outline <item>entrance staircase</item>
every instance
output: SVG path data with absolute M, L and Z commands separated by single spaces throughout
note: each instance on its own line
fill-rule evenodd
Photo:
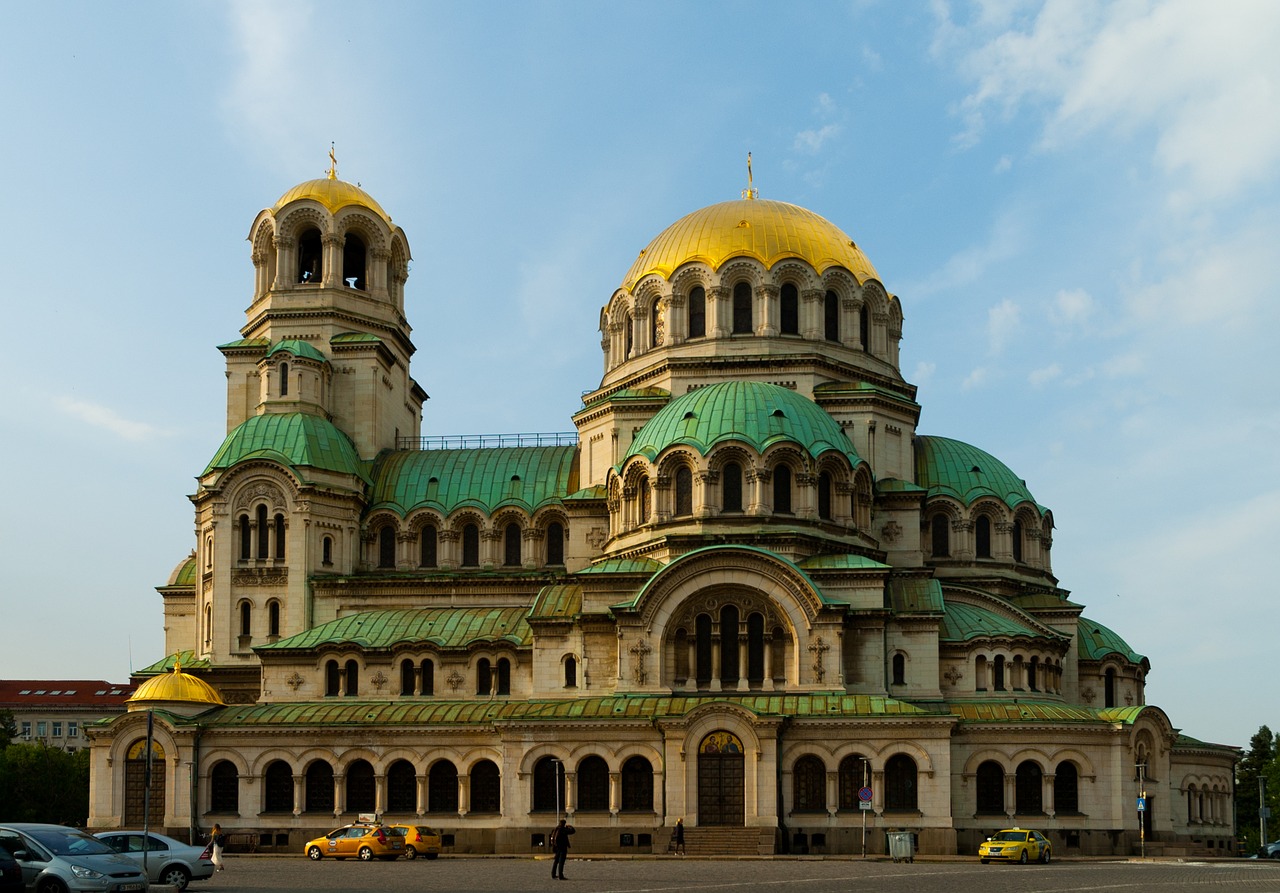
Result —
M 743 856 L 772 855 L 775 851 L 775 828 L 725 827 L 713 826 L 685 827 L 685 850 L 689 856 Z M 668 852 L 674 852 L 674 847 L 670 847 Z

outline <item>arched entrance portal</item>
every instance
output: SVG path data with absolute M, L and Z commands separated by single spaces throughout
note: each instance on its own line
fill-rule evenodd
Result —
M 145 816 L 147 781 L 147 754 L 146 739 L 140 739 L 131 745 L 126 754 L 125 777 L 124 824 L 128 827 L 142 827 L 146 818 L 153 827 L 163 823 L 165 811 L 166 765 L 164 750 L 159 743 L 153 740 L 151 751 L 150 802 L 149 816 Z
M 698 822 L 700 826 L 744 826 L 744 756 L 742 742 L 734 734 L 724 731 L 709 733 L 700 743 L 698 751 Z

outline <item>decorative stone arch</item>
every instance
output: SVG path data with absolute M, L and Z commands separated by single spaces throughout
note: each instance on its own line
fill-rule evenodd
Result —
M 807 290 L 823 287 L 821 279 L 810 264 L 796 259 L 791 258 L 780 261 L 762 276 L 764 283 L 780 289 L 782 285 L 789 283 L 795 286 L 801 296 Z
M 779 767 L 784 771 L 789 771 L 799 758 L 807 755 L 819 758 L 828 772 L 837 771 L 840 761 L 833 749 L 828 742 L 803 739 L 789 742 L 779 750 L 778 757 Z
M 487 760 L 496 764 L 501 774 L 504 767 L 504 758 L 500 749 L 489 746 L 482 745 L 468 748 L 464 754 L 458 755 L 454 763 L 460 776 L 469 774 L 472 768 L 479 763 Z
M 706 457 L 705 462 L 706 468 L 718 475 L 722 472 L 724 465 L 730 462 L 735 462 L 742 468 L 745 482 L 746 476 L 756 468 L 758 457 L 754 451 L 739 443 L 730 442 L 720 444 L 712 448 Z
M 1055 763 L 1043 749 L 1036 747 L 1019 748 L 1010 756 L 1015 767 L 1025 762 L 1030 761 L 1036 763 L 1044 774 L 1050 774 Z
M 404 528 L 410 534 L 415 536 L 420 535 L 423 529 L 427 527 L 435 527 L 437 531 L 444 529 L 445 525 L 445 518 L 437 509 L 419 507 L 410 511 L 404 520 Z
M 978 768 L 985 763 L 992 762 L 1000 766 L 1005 775 L 1010 775 L 1016 767 L 1016 760 L 1004 751 L 989 747 L 973 752 L 966 760 L 962 769 L 962 778 L 969 779 L 976 777 Z
M 874 500 L 874 488 L 872 474 L 867 464 L 863 461 L 853 470 L 852 487 L 852 520 L 853 526 L 860 530 L 868 530 L 871 525 L 872 511 Z
M 932 778 L 936 772 L 933 760 L 929 752 L 914 742 L 898 740 L 891 743 L 882 748 L 873 758 L 873 770 L 883 771 L 885 766 L 892 757 L 899 755 L 906 755 L 915 761 L 918 776 Z
M 396 762 L 404 761 L 413 766 L 416 772 L 418 771 L 419 757 L 416 751 L 406 745 L 392 745 L 380 757 L 380 763 L 374 763 L 375 772 L 385 775 Z
M 383 758 L 370 748 L 362 746 L 357 746 L 342 751 L 341 753 L 335 752 L 334 756 L 339 765 L 335 772 L 341 771 L 344 775 L 348 767 L 358 760 L 363 760 L 373 767 L 375 773 L 385 773 L 385 766 L 383 762 Z
M 378 250 L 384 252 L 388 250 L 388 230 L 386 224 L 364 208 L 357 206 L 347 206 L 339 211 L 334 217 L 334 229 L 337 235 L 342 236 L 352 233 L 361 237 L 370 251 Z
M 322 238 L 333 234 L 333 217 L 317 204 L 308 203 L 293 207 L 281 214 L 277 214 L 275 218 L 277 238 L 296 242 L 302 232 L 313 227 L 319 230 Z
M 250 774 L 260 778 L 264 777 L 268 767 L 276 762 L 282 762 L 289 767 L 291 774 L 296 775 L 300 774 L 300 757 L 296 754 L 279 746 L 275 746 L 267 749 L 254 757 L 248 764 L 248 769 L 242 774 Z
M 727 288 L 731 294 L 733 287 L 739 282 L 747 282 L 752 288 L 754 297 L 755 290 L 767 282 L 767 275 L 762 265 L 757 261 L 750 258 L 740 257 L 729 261 L 720 267 L 716 274 L 717 284 Z

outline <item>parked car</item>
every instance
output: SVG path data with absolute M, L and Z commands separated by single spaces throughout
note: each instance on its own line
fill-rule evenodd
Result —
M 21 868 L 8 850 L 0 846 L 0 893 L 24 893 L 26 887 Z
M 1017 862 L 1024 864 L 1033 860 L 1046 864 L 1050 863 L 1052 848 L 1050 842 L 1038 831 L 1022 829 L 1008 829 L 999 832 L 979 845 L 979 857 L 983 865 L 991 861 Z
M 1280 840 L 1264 845 L 1262 849 L 1264 857 L 1274 859 L 1280 859 Z
M 107 844 L 78 829 L 53 824 L 10 823 L 0 825 L 0 846 L 11 854 L 20 867 L 26 887 L 36 893 L 145 893 L 149 888 L 149 882 L 137 864 L 112 850 Z
M 404 838 L 404 855 L 406 859 L 416 859 L 420 854 L 427 859 L 436 859 L 441 852 L 442 844 L 440 833 L 428 826 L 401 824 L 393 824 L 388 827 L 389 832 Z
M 394 860 L 404 852 L 404 840 L 402 836 L 390 834 L 386 828 L 379 824 L 369 823 L 356 823 L 336 829 L 323 837 L 307 842 L 303 850 L 311 860 L 316 861 L 329 857 L 341 860 L 350 857 L 356 857 L 363 861 L 375 859 Z
M 187 844 L 173 838 L 151 832 L 145 835 L 139 831 L 110 831 L 94 835 L 116 851 L 129 858 L 139 865 L 143 864 L 145 840 L 146 861 L 149 880 L 153 883 L 175 886 L 179 891 L 184 890 L 192 880 L 204 880 L 213 876 L 215 866 L 209 858 L 202 858 L 205 847 Z

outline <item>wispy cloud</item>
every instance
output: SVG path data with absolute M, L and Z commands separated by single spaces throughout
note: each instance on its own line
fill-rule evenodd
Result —
M 125 440 L 132 442 L 141 442 L 158 437 L 169 436 L 170 432 L 147 423 L 134 421 L 122 417 L 111 408 L 65 396 L 55 398 L 54 403 L 59 410 L 83 423 L 109 432 Z
M 1021 313 L 1019 306 L 1009 299 L 1005 299 L 999 304 L 988 310 L 988 328 L 989 349 L 992 354 L 999 354 L 1019 330 Z
M 1050 320 L 1056 325 L 1063 327 L 1080 325 L 1086 322 L 1093 313 L 1094 303 L 1090 294 L 1082 289 L 1072 289 L 1070 290 L 1060 290 L 1053 299 L 1049 311 Z
M 1009 211 L 996 220 L 984 242 L 970 246 L 951 256 L 940 268 L 929 275 L 923 281 L 909 286 L 908 290 L 917 298 L 936 292 L 968 285 L 979 280 L 991 265 L 1007 259 L 1017 254 L 1024 242 L 1024 230 L 1020 213 Z

